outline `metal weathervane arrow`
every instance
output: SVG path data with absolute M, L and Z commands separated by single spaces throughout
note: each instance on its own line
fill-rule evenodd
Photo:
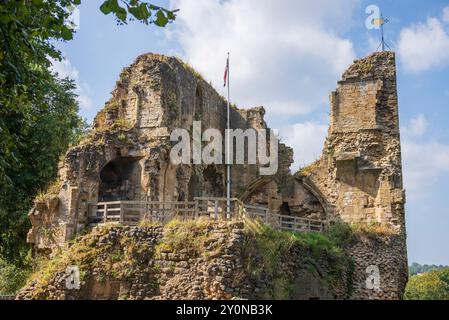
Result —
M 373 25 L 377 26 L 378 27 L 381 29 L 381 42 L 377 48 L 376 51 L 378 51 L 380 46 L 382 49 L 382 51 L 385 51 L 385 48 L 391 49 L 386 42 L 384 36 L 384 25 L 389 22 L 389 19 L 383 17 L 383 15 L 381 12 L 380 18 L 376 18 L 372 20 Z

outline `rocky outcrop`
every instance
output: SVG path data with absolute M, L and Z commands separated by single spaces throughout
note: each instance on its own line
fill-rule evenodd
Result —
M 95 230 L 91 233 L 76 240 L 69 249 L 63 251 L 45 264 L 32 277 L 28 285 L 19 292 L 16 299 L 237 299 L 311 299 L 347 299 L 351 293 L 350 283 L 352 275 L 351 260 L 333 244 L 311 245 L 314 235 L 294 239 L 289 234 L 275 231 L 253 222 L 248 226 L 241 222 L 216 223 L 203 221 L 189 222 L 176 221 L 164 226 L 120 227 L 107 227 Z M 69 266 L 78 266 L 81 280 L 79 288 L 67 288 L 67 279 L 71 276 L 66 271 Z

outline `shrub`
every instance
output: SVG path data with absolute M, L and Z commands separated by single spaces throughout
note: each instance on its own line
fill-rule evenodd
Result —
M 0 295 L 13 295 L 25 284 L 27 279 L 31 272 L 31 268 L 25 266 L 21 268 L 2 259 L 0 259 Z

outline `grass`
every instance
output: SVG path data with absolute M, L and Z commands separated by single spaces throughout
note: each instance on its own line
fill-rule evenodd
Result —
M 319 160 L 315 161 L 311 164 L 307 166 L 303 167 L 298 170 L 297 175 L 304 177 L 307 177 L 314 173 L 318 168 L 319 164 Z
M 127 137 L 124 133 L 119 133 L 119 135 L 117 137 L 119 141 L 124 142 L 126 141 Z
M 51 284 L 53 279 L 58 272 L 64 272 L 68 266 L 74 265 L 79 266 L 81 281 L 90 275 L 89 272 L 95 269 L 99 269 L 103 271 L 96 276 L 95 280 L 103 282 L 110 277 L 120 280 L 131 276 L 140 270 L 149 271 L 148 262 L 153 256 L 153 251 L 148 245 L 142 244 L 137 244 L 136 239 L 132 237 L 122 235 L 119 239 L 119 243 L 112 246 L 98 245 L 98 239 L 110 232 L 111 228 L 120 228 L 116 226 L 106 226 L 104 227 L 95 229 L 90 233 L 72 241 L 71 246 L 66 249 L 61 249 L 52 259 L 41 259 L 37 264 L 36 271 L 28 278 L 28 283 L 36 282 L 35 289 L 33 292 L 34 298 L 40 298 L 44 297 L 47 290 L 47 286 Z
M 8 262 L 1 258 L 0 259 L 0 295 L 14 295 L 25 283 L 31 272 L 31 266 L 33 262 L 30 253 L 26 258 L 26 262 L 24 266 L 18 266 Z
M 383 224 L 375 222 L 367 224 L 360 224 L 354 223 L 350 224 L 350 227 L 355 234 L 359 234 L 361 235 L 374 237 L 377 236 L 390 236 L 396 234 L 396 232 L 392 226 L 388 224 Z
M 58 195 L 61 188 L 61 182 L 58 178 L 49 185 L 45 191 L 40 191 L 37 195 L 34 200 L 35 203 L 42 202 L 44 202 Z
M 276 299 L 287 299 L 291 296 L 293 279 L 290 275 L 285 274 L 282 270 L 284 263 L 288 264 L 295 249 L 300 247 L 304 254 L 302 258 L 303 262 L 309 261 L 313 267 L 316 264 L 321 265 L 327 261 L 328 269 L 326 281 L 330 287 L 338 285 L 342 280 L 349 282 L 345 276 L 345 272 L 347 271 L 348 259 L 344 252 L 341 242 L 349 241 L 348 237 L 350 233 L 348 229 L 341 226 L 337 226 L 330 228 L 326 233 L 299 233 L 275 230 L 271 227 L 256 220 L 247 220 L 245 223 L 245 231 L 247 235 L 247 242 L 245 249 L 247 257 L 246 266 L 246 271 L 255 281 L 268 277 L 270 285 L 261 295 L 261 297 Z M 289 263 L 297 263 L 297 261 L 292 261 Z
M 114 122 L 114 127 L 118 128 L 127 129 L 131 129 L 133 127 L 132 123 L 124 118 L 117 118 Z
M 157 227 L 162 226 L 162 224 L 158 222 L 150 221 L 141 219 L 138 225 L 140 228 L 144 228 Z
M 181 63 L 183 67 L 194 75 L 197 79 L 205 81 L 203 75 L 196 70 L 189 64 L 181 59 L 176 58 Z
M 178 103 L 177 99 L 176 94 L 172 93 L 170 93 L 167 100 L 167 104 L 170 111 L 177 113 L 179 111 L 178 108 Z
M 159 255 L 164 252 L 171 252 L 176 253 L 182 250 L 192 253 L 200 254 L 204 253 L 204 244 L 210 235 L 208 231 L 211 222 L 207 219 L 203 219 L 183 221 L 174 219 L 165 225 L 163 233 L 163 240 L 156 247 L 156 255 Z

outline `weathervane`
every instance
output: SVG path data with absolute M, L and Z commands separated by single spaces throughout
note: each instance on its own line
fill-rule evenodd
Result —
M 389 20 L 383 17 L 383 15 L 381 12 L 380 17 L 381 18 L 374 18 L 372 21 L 373 25 L 380 27 L 381 31 L 381 42 L 377 48 L 376 51 L 378 51 L 380 46 L 382 49 L 382 51 L 385 51 L 385 47 L 388 47 L 386 48 L 391 49 L 386 42 L 384 36 L 384 24 L 389 22 Z

